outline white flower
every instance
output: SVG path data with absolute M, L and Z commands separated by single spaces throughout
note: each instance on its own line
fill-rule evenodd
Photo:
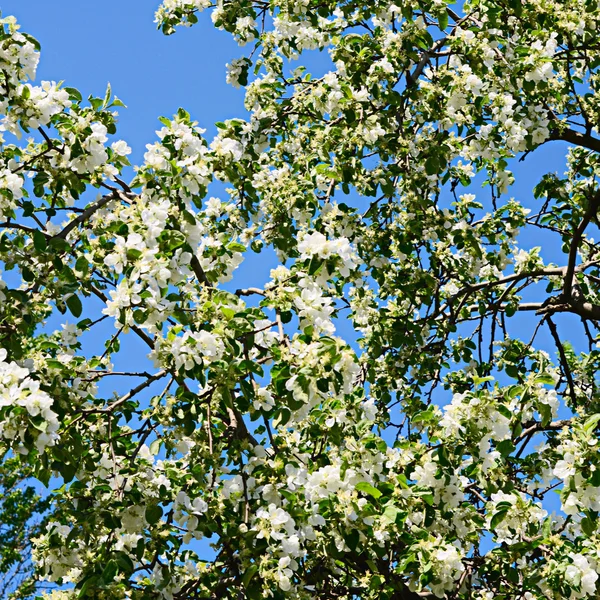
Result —
M 362 409 L 364 414 L 364 418 L 369 421 L 373 421 L 377 418 L 378 410 L 374 399 L 371 398 L 362 403 Z
M 565 579 L 572 585 L 579 588 L 583 596 L 590 596 L 596 593 L 596 582 L 598 579 L 598 573 L 594 570 L 586 557 L 580 554 L 568 553 L 574 564 L 567 566 L 565 573 Z
M 317 285 L 303 278 L 300 283 L 302 290 L 299 297 L 294 298 L 294 303 L 298 310 L 298 314 L 301 320 L 301 328 L 310 325 L 314 326 L 317 331 L 327 334 L 331 334 L 335 331 L 335 327 L 329 318 L 334 313 L 334 308 L 332 299 L 323 295 L 321 288 Z
M 294 534 L 288 538 L 281 539 L 281 548 L 283 553 L 290 556 L 294 557 L 298 557 L 302 555 L 300 548 L 300 541 L 298 535 Z
M 165 147 L 158 143 L 146 144 L 147 151 L 144 155 L 144 160 L 147 166 L 157 170 L 166 170 L 168 164 L 167 160 L 169 156 L 168 150 Z
M 514 258 L 515 270 L 516 273 L 520 273 L 525 265 L 530 259 L 530 253 L 525 250 L 521 249 L 514 254 Z
M 222 214 L 223 210 L 223 204 L 221 200 L 217 198 L 212 197 L 206 202 L 205 213 L 206 215 L 212 217 L 218 217 Z
M 40 382 L 30 377 L 30 369 L 18 365 L 14 362 L 6 363 L 7 349 L 0 349 L 0 408 L 14 406 L 23 406 L 30 417 L 41 417 L 45 424 L 37 430 L 31 426 L 31 433 L 35 435 L 35 445 L 39 452 L 43 453 L 47 447 L 55 445 L 59 438 L 57 432 L 59 428 L 58 415 L 52 410 L 53 400 L 51 396 L 40 389 Z M 23 421 L 10 413 L 6 418 L 0 421 L 0 436 L 8 440 L 14 440 L 18 430 L 23 430 L 30 425 L 28 420 Z
M 218 155 L 238 161 L 243 157 L 243 145 L 237 140 L 230 138 L 224 138 L 216 137 L 210 145 L 211 149 Z
M 121 140 L 111 143 L 111 147 L 114 153 L 119 156 L 126 156 L 131 154 L 132 150 L 125 141 Z
M 575 456 L 570 453 L 565 453 L 562 459 L 557 461 L 553 470 L 554 475 L 559 478 L 565 480 L 572 476 L 576 473 L 575 464 Z
M 267 412 L 271 410 L 274 406 L 274 402 L 271 392 L 266 388 L 259 388 L 256 393 L 257 399 L 253 403 L 254 408 L 257 410 L 261 410 Z
M 332 257 L 336 257 L 340 259 L 342 263 L 339 268 L 340 274 L 345 277 L 349 275 L 351 270 L 356 267 L 356 256 L 348 239 L 344 237 L 328 240 L 321 232 L 311 232 L 313 233 L 303 235 L 298 245 L 298 250 L 301 254 L 301 258 L 305 259 L 317 256 L 322 259 L 328 259 Z

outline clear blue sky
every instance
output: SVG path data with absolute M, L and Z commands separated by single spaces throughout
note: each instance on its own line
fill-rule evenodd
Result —
M 0 5 L 3 16 L 15 14 L 24 31 L 37 38 L 43 46 L 37 80 L 65 80 L 66 85 L 79 88 L 84 96 L 104 94 L 107 82 L 129 108 L 122 109 L 118 134 L 130 144 L 134 151 L 132 163 L 140 162 L 146 144 L 155 141 L 154 131 L 159 128 L 158 116 L 172 116 L 181 105 L 187 109 L 212 138 L 214 122 L 245 114 L 243 106 L 243 91 L 225 84 L 225 64 L 243 53 L 228 33 L 216 30 L 211 24 L 209 13 L 204 14 L 200 25 L 192 29 L 181 29 L 174 35 L 167 37 L 157 31 L 153 19 L 160 0 L 103 0 L 99 2 L 84 0 L 3 0 Z
M 129 108 L 122 109 L 117 137 L 126 140 L 133 149 L 132 164 L 140 163 L 146 144 L 155 141 L 155 130 L 160 127 L 158 116 L 172 116 L 181 105 L 207 130 L 207 139 L 211 139 L 215 131 L 214 122 L 245 115 L 242 90 L 235 89 L 225 83 L 225 63 L 246 53 L 246 48 L 239 48 L 228 33 L 213 29 L 208 12 L 202 15 L 200 24 L 191 29 L 180 29 L 174 36 L 166 37 L 156 30 L 153 17 L 160 0 L 0 0 L 2 15 L 15 15 L 24 30 L 40 40 L 43 49 L 37 80 L 65 80 L 66 85 L 78 88 L 85 95 L 103 95 L 108 83 Z M 532 199 L 532 189 L 544 172 L 564 171 L 564 144 L 552 144 L 530 156 L 523 162 L 511 166 L 518 179 L 510 194 L 535 209 L 539 204 Z M 248 256 L 247 262 L 238 271 L 233 288 L 261 284 L 273 265 L 272 259 L 263 256 Z M 527 248 L 544 244 L 543 256 L 562 265 L 566 263 L 557 238 L 539 238 L 539 231 L 534 230 L 522 237 L 522 247 Z M 124 341 L 129 362 L 144 364 L 147 349 L 131 335 Z M 522 339 L 527 339 L 538 318 L 529 313 L 516 317 Z M 540 345 L 555 355 L 554 345 L 545 327 L 539 337 Z M 312 56 L 310 66 L 323 66 L 325 59 Z M 574 316 L 557 317 L 558 323 L 573 322 Z M 348 325 L 340 322 L 339 333 L 347 333 Z M 543 286 L 539 290 L 541 299 L 545 298 Z M 485 196 L 483 190 L 473 190 Z
M 243 105 L 243 91 L 225 83 L 225 63 L 243 55 L 249 49 L 238 47 L 229 34 L 213 28 L 208 11 L 202 14 L 198 25 L 190 29 L 180 28 L 175 35 L 167 37 L 157 30 L 153 19 L 160 0 L 105 0 L 98 2 L 75 0 L 1 0 L 2 15 L 15 15 L 24 30 L 37 38 L 43 46 L 37 80 L 64 80 L 67 85 L 80 89 L 84 95 L 103 95 L 108 82 L 129 108 L 120 110 L 120 122 L 116 137 L 125 139 L 133 149 L 132 164 L 140 163 L 146 144 L 155 141 L 160 115 L 171 116 L 182 105 L 206 130 L 209 141 L 215 132 L 214 122 L 247 115 Z M 517 180 L 510 193 L 535 210 L 540 204 L 532 198 L 532 188 L 546 171 L 564 171 L 565 144 L 553 143 L 528 156 L 525 161 L 511 165 Z M 249 254 L 245 262 L 236 273 L 231 288 L 263 284 L 273 263 L 272 256 Z M 542 244 L 544 259 L 566 264 L 557 237 L 540 237 L 540 230 L 533 230 L 522 237 L 521 244 L 525 249 Z M 523 338 L 527 338 L 538 319 L 527 312 L 517 317 Z M 321 71 L 329 66 L 326 55 L 311 53 L 307 58 L 311 69 Z M 540 338 L 547 349 L 554 354 L 554 346 L 547 332 L 543 330 Z M 338 333 L 349 334 L 347 323 L 339 323 Z M 486 198 L 486 190 L 471 190 Z
M 249 49 L 238 47 L 229 34 L 213 28 L 208 11 L 202 14 L 198 25 L 190 29 L 180 28 L 176 34 L 168 37 L 157 31 L 152 19 L 160 0 L 105 0 L 98 2 L 75 0 L 1 0 L 2 15 L 15 15 L 24 30 L 37 38 L 43 46 L 37 80 L 64 80 L 66 84 L 80 89 L 84 95 L 103 95 L 108 82 L 129 108 L 120 110 L 120 122 L 116 137 L 125 139 L 133 149 L 132 164 L 140 163 L 146 144 L 155 141 L 160 115 L 171 116 L 182 105 L 206 130 L 209 141 L 215 132 L 214 122 L 247 115 L 243 105 L 243 91 L 225 83 L 225 63 L 243 55 Z M 532 189 L 544 172 L 564 170 L 565 144 L 553 143 L 528 156 L 525 161 L 511 165 L 517 180 L 510 193 L 535 210 L 540 204 L 532 199 Z M 272 256 L 249 253 L 245 263 L 237 271 L 230 288 L 263 284 L 273 263 Z M 520 245 L 526 249 L 543 244 L 543 257 L 563 265 L 566 261 L 557 237 L 540 237 L 540 230 L 532 230 L 522 237 Z M 326 55 L 311 53 L 307 58 L 313 72 L 328 67 Z M 517 318 L 523 327 L 522 337 L 526 338 L 538 319 L 528 313 Z M 554 354 L 554 346 L 546 331 L 541 331 L 542 344 Z M 339 323 L 339 333 L 349 333 L 347 324 Z M 487 197 L 486 190 L 474 189 L 483 198 Z
M 209 142 L 216 131 L 215 122 L 247 115 L 243 103 L 243 91 L 225 83 L 226 62 L 243 55 L 247 48 L 240 48 L 226 32 L 216 30 L 212 25 L 209 12 L 202 15 L 201 23 L 192 29 L 179 29 L 177 34 L 167 37 L 157 30 L 153 20 L 160 0 L 105 0 L 98 2 L 75 0 L 7 0 L 0 2 L 2 16 L 15 15 L 21 26 L 21 30 L 36 37 L 42 45 L 41 58 L 36 83 L 44 80 L 65 81 L 65 85 L 78 88 L 85 98 L 89 95 L 103 96 L 109 81 L 113 91 L 128 107 L 121 108 L 116 139 L 124 139 L 133 149 L 131 164 L 141 164 L 146 144 L 157 140 L 155 131 L 161 127 L 158 116 L 172 116 L 179 107 L 184 107 L 206 132 Z M 231 284 L 232 288 L 264 284 L 274 260 L 251 253 L 247 261 L 238 271 L 236 281 Z M 119 364 L 122 359 L 116 358 L 115 369 L 149 368 L 145 356 L 149 350 L 131 334 L 120 338 L 127 364 Z M 87 350 L 102 351 L 102 343 L 115 331 L 111 325 L 101 332 L 96 330 L 84 336 Z M 85 307 L 96 314 L 102 307 L 93 298 L 83 302 Z M 53 329 L 73 317 L 58 315 L 47 324 Z M 130 383 L 112 381 L 115 391 L 122 392 Z

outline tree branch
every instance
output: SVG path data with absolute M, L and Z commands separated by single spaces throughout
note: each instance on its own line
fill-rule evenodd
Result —
M 208 287 L 213 287 L 211 282 L 208 279 L 197 257 L 193 255 L 190 262 L 192 268 L 198 280 L 204 284 Z
M 566 301 L 570 303 L 573 298 L 572 294 L 573 280 L 576 270 L 576 264 L 577 256 L 581 240 L 585 230 L 596 213 L 597 213 L 600 206 L 600 191 L 597 191 L 590 200 L 587 208 L 582 219 L 574 233 L 570 245 L 568 263 L 564 279 L 563 294 Z
M 579 132 L 569 128 L 565 128 L 560 130 L 556 129 L 552 134 L 550 140 L 565 141 L 571 144 L 591 150 L 600 153 L 600 139 L 594 137 L 590 135 Z M 552 114 L 552 120 L 556 122 L 561 122 L 556 116 Z
M 576 398 L 575 385 L 563 346 L 558 333 L 557 327 L 548 314 L 545 319 L 546 323 L 547 323 L 559 354 L 561 363 L 568 385 L 571 398 L 575 402 Z
M 54 236 L 56 238 L 66 239 L 70 232 L 72 231 L 81 224 L 88 220 L 93 214 L 110 202 L 119 198 L 119 194 L 118 191 L 114 191 L 109 194 L 104 196 L 91 205 L 82 213 L 76 218 L 65 226 L 63 230 Z

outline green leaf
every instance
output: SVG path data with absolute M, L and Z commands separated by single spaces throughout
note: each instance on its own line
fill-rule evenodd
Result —
M 75 270 L 84 275 L 88 273 L 89 269 L 89 265 L 88 261 L 84 256 L 80 256 L 77 260 L 75 264 Z
M 541 423 L 543 427 L 547 426 L 551 422 L 552 418 L 552 410 L 550 406 L 546 404 L 538 404 L 538 410 L 541 416 Z
M 431 526 L 435 521 L 436 517 L 436 513 L 435 509 L 430 506 L 426 506 L 425 509 L 425 515 L 424 524 L 427 528 Z
M 242 578 L 242 583 L 244 588 L 248 587 L 251 581 L 258 571 L 258 565 L 253 563 L 246 570 Z
M 35 279 L 35 274 L 28 268 L 24 266 L 21 269 L 22 276 L 25 281 L 28 282 L 33 282 Z
M 127 107 L 122 100 L 121 100 L 116 96 L 114 96 L 111 105 L 111 107 L 120 107 L 127 108 Z
M 402 511 L 396 506 L 392 504 L 387 504 L 382 516 L 382 521 L 387 524 L 392 524 L 394 523 L 399 524 L 403 521 L 406 516 L 406 513 Z
M 235 310 L 228 307 L 222 306 L 221 305 L 220 309 L 222 313 L 225 317 L 227 320 L 231 320 L 237 312 Z
M 130 557 L 124 552 L 119 552 L 117 556 L 117 563 L 120 568 L 119 570 L 128 574 L 132 572 L 135 568 L 133 563 Z
M 474 377 L 473 375 L 473 382 L 475 386 L 479 386 L 484 383 L 490 382 L 494 380 L 493 376 L 480 377 L 475 375 Z
M 149 448 L 151 454 L 155 456 L 159 453 L 161 444 L 162 444 L 162 440 L 160 439 L 155 439 L 151 444 Z
M 584 533 L 589 537 L 593 536 L 597 530 L 597 525 L 592 519 L 588 517 L 584 517 L 581 521 L 581 527 Z
M 81 316 L 83 308 L 81 301 L 77 295 L 73 294 L 66 300 L 66 304 L 72 314 L 77 318 Z
M 318 174 L 325 176 L 329 178 L 333 179 L 337 178 L 337 174 L 331 165 L 327 164 L 318 164 L 315 169 Z
M 190 120 L 190 114 L 184 109 L 180 107 L 179 109 L 178 107 L 177 115 L 181 120 L 188 121 Z
M 310 276 L 314 276 L 319 273 L 319 272 L 322 268 L 324 264 L 324 261 L 317 258 L 313 256 L 310 261 L 309 266 L 309 274 Z
M 126 251 L 126 256 L 129 261 L 133 262 L 137 260 L 142 256 L 142 252 L 140 250 L 131 248 Z
M 136 546 L 135 555 L 138 560 L 141 560 L 144 555 L 145 549 L 145 541 L 143 537 L 141 537 L 138 541 Z
M 514 416 L 510 410 L 507 406 L 502 404 L 498 404 L 497 407 L 498 412 L 502 415 L 508 419 L 510 419 Z
M 349 548 L 353 551 L 357 549 L 360 539 L 360 535 L 357 529 L 353 529 L 348 532 L 343 536 Z
M 401 560 L 399 562 L 395 570 L 398 574 L 404 574 L 409 564 L 417 561 L 416 556 L 413 552 Z
M 600 487 L 600 469 L 596 468 L 592 473 L 592 475 L 588 478 L 588 482 L 594 487 Z
M 509 509 L 507 508 L 496 512 L 493 516 L 490 523 L 490 529 L 493 530 L 503 521 L 507 514 Z
M 548 374 L 540 374 L 535 377 L 534 381 L 537 383 L 551 385 L 555 385 L 555 381 L 553 377 Z
M 102 574 L 102 580 L 107 584 L 112 582 L 119 571 L 119 566 L 116 560 L 111 559 L 107 564 Z
M 39 252 L 45 252 L 47 248 L 47 240 L 45 235 L 39 230 L 35 230 L 33 233 L 33 242 L 35 249 Z
M 59 253 L 69 252 L 70 248 L 69 244 L 63 239 L 59 237 L 53 237 L 48 241 L 48 245 Z
M 112 92 L 110 82 L 109 84 L 108 82 L 104 100 L 102 106 L 104 108 L 106 108 L 109 104 L 112 94 Z
M 179 231 L 173 230 L 165 230 L 160 236 L 160 240 L 167 246 L 168 250 L 173 250 L 183 245 L 186 241 L 185 235 Z
M 379 490 L 369 483 L 367 482 L 358 482 L 355 487 L 356 490 L 372 497 L 375 499 L 381 498 L 382 494 Z
M 596 428 L 600 419 L 600 413 L 598 414 L 593 415 L 586 420 L 584 426 L 584 430 L 589 434 L 593 432 Z
M 184 220 L 188 223 L 192 225 L 196 225 L 197 222 L 196 218 L 193 213 L 190 212 L 186 210 L 183 210 L 182 213 Z
M 77 102 L 81 102 L 83 98 L 80 92 L 75 88 L 69 87 L 65 87 L 64 90 L 68 93 L 71 100 Z
M 500 453 L 503 458 L 505 458 L 511 454 L 515 449 L 515 447 L 511 440 L 503 440 L 496 445 L 496 448 Z
M 548 539 L 551 535 L 552 531 L 553 519 L 549 518 L 544 521 L 542 528 L 542 534 L 544 539 Z
M 41 49 L 41 46 L 38 40 L 29 34 L 27 33 L 22 33 L 23 37 L 33 44 L 33 45 L 38 53 Z
M 434 175 L 439 173 L 440 167 L 440 162 L 437 156 L 431 156 L 426 159 L 425 164 L 425 171 L 428 176 Z
M 444 10 L 440 13 L 438 21 L 439 21 L 439 26 L 440 30 L 444 31 L 448 26 L 449 17 L 448 16 L 448 12 Z
M 227 249 L 233 252 L 245 252 L 246 248 L 243 244 L 235 242 L 231 242 L 233 243 L 228 244 Z
M 140 309 L 138 309 L 133 312 L 133 316 L 134 320 L 137 324 L 143 324 L 147 319 L 147 315 L 145 311 Z
M 508 392 L 508 397 L 511 399 L 522 394 L 524 391 L 524 386 L 520 385 L 514 385 L 512 386 L 511 386 Z
M 163 514 L 162 508 L 158 505 L 151 505 L 146 508 L 145 515 L 146 520 L 149 525 L 154 525 L 159 521 Z
M 81 586 L 79 589 L 78 598 L 86 598 L 90 597 L 87 593 L 92 590 L 96 585 L 99 579 L 97 575 L 92 575 L 86 579 L 81 582 Z

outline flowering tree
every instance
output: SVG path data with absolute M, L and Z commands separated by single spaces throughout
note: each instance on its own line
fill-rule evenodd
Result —
M 600 248 L 590 235 L 599 227 L 600 6 L 597 0 L 360 1 L 166 0 L 155 16 L 164 34 L 197 23 L 202 10 L 211 8 L 212 21 L 251 49 L 227 67 L 230 84 L 245 87 L 248 118 L 219 123 L 218 135 L 209 142 L 185 109 L 166 119 L 130 182 L 127 142 L 115 139 L 117 97 L 83 99 L 76 89 L 49 82 L 34 85 L 39 46 L 7 17 L 0 42 L 2 137 L 0 175 L 0 257 L 4 271 L 0 294 L 0 449 L 7 473 L 21 471 L 52 488 L 50 523 L 32 540 L 36 576 L 59 585 L 43 599 L 418 599 L 597 598 L 600 566 L 599 332 L 600 312 Z M 565 175 L 539 172 L 532 200 L 515 198 L 510 164 L 561 140 L 567 143 Z M 267 282 L 236 290 L 234 271 L 248 253 L 274 252 L 279 262 Z M 118 370 L 114 364 L 127 364 L 120 342 L 134 337 L 150 356 L 146 371 Z M 303 52 L 327 49 L 328 73 L 314 78 L 301 66 Z M 130 381 L 127 394 L 112 393 L 117 381 Z M 543 246 L 524 250 L 524 240 L 543 239 Z M 215 182 L 222 182 L 221 198 L 211 197 Z
M 14 598 L 25 598 L 30 596 L 38 586 L 35 576 L 32 576 L 31 553 L 31 539 L 42 533 L 46 525 L 43 519 L 39 518 L 40 514 L 47 512 L 50 497 L 42 498 L 32 485 L 27 485 L 27 479 L 31 474 L 31 466 L 21 463 L 17 457 L 6 459 L 0 467 L 0 597 L 7 598 L 12 591 Z

